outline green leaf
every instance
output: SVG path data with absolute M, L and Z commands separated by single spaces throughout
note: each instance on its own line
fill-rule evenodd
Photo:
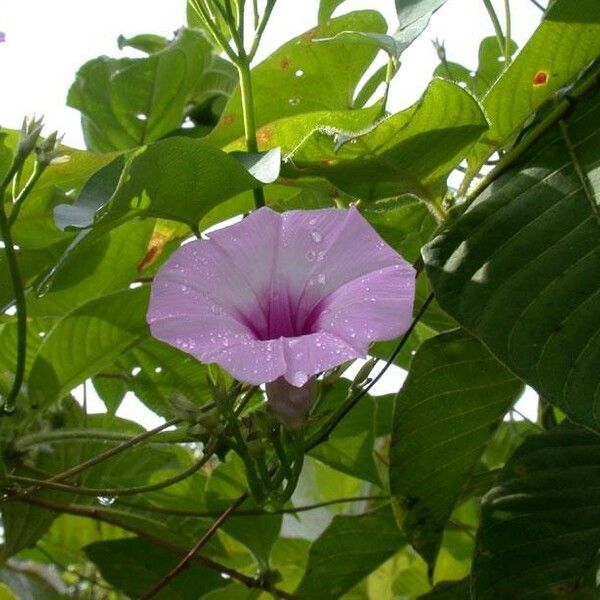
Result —
M 80 245 L 80 250 L 76 253 L 66 251 L 67 256 L 61 257 L 58 262 L 60 268 L 55 268 L 53 274 L 45 278 L 42 289 L 46 290 L 51 281 L 51 290 L 40 297 L 35 297 L 32 293 L 28 297 L 28 313 L 33 316 L 62 316 L 84 303 L 96 298 L 127 287 L 133 279 L 139 276 L 138 266 L 146 253 L 154 228 L 154 222 L 149 220 L 124 223 L 93 243 Z
M 390 487 L 398 508 L 398 517 L 412 545 L 426 559 L 432 571 L 441 544 L 443 532 L 451 513 L 493 433 L 522 390 L 522 384 L 491 356 L 481 343 L 462 330 L 455 330 L 435 337 L 424 342 L 414 358 L 409 375 L 396 401 L 390 453 Z
M 445 60 L 435 69 L 433 75 L 451 80 L 463 87 L 466 86 L 477 98 L 482 98 L 499 77 L 507 64 L 503 60 L 505 56 L 504 49 L 500 48 L 496 35 L 482 39 L 479 48 L 479 65 L 477 71 L 473 72 L 459 64 Z M 517 51 L 517 44 L 510 39 L 510 52 L 511 56 Z
M 419 596 L 418 600 L 471 600 L 470 581 L 468 578 L 460 581 L 442 582 L 435 586 L 435 588 L 425 595 Z
M 117 364 L 122 368 L 121 372 L 127 377 L 129 387 L 143 403 L 155 413 L 169 418 L 173 417 L 173 400 L 178 399 L 200 406 L 208 402 L 213 398 L 207 385 L 208 367 L 190 355 L 159 341 L 150 338 L 134 348 L 126 355 L 119 359 Z M 141 370 L 135 375 L 129 375 L 137 366 Z
M 599 403 L 600 391 L 597 387 L 597 366 L 600 362 L 600 305 L 597 301 L 600 260 L 600 210 L 597 205 L 600 188 L 600 94 L 596 90 L 578 104 L 564 121 L 553 126 L 505 173 L 499 176 L 449 228 L 424 248 L 426 268 L 440 305 L 464 327 L 475 335 L 516 374 L 532 386 L 543 398 L 559 407 L 573 420 L 600 431 Z
M 396 0 L 396 9 L 401 28 L 404 28 L 420 20 L 426 16 L 430 16 L 442 6 L 447 0 Z
M 118 46 L 120 50 L 126 47 L 132 48 L 148 54 L 152 54 L 164 50 L 169 43 L 167 39 L 161 36 L 152 34 L 140 34 L 130 38 L 120 35 L 117 40 Z
M 321 177 L 327 179 L 343 191 L 365 200 L 393 197 L 411 193 L 425 200 L 440 197 L 446 189 L 445 180 L 450 171 L 465 157 L 487 126 L 486 119 L 477 102 L 468 92 L 449 81 L 437 79 L 430 84 L 422 97 L 415 105 L 364 130 L 318 129 L 287 153 L 284 146 L 284 164 L 282 176 L 292 178 Z
M 147 57 L 134 59 L 128 58 L 114 59 L 103 56 L 90 61 L 81 67 L 68 94 L 68 105 L 80 111 L 86 144 L 90 149 L 103 152 L 136 147 L 158 139 L 181 125 L 188 96 L 195 87 L 205 68 L 211 61 L 212 48 L 201 31 L 182 28 L 170 45 Z
M 530 436 L 516 452 L 501 473 L 495 487 L 483 500 L 481 525 L 478 535 L 472 575 L 473 596 L 482 600 L 502 598 L 596 598 L 600 590 L 596 583 L 597 557 L 600 546 L 600 437 L 578 427 L 566 423 L 540 435 Z
M 355 516 L 335 516 L 331 524 L 313 544 L 310 549 L 307 570 L 296 593 L 299 597 L 320 600 L 337 599 L 402 548 L 406 542 L 402 534 L 398 531 L 391 507 L 387 505 L 373 511 Z
M 406 2 L 402 0 L 397 0 L 397 7 L 400 25 L 397 31 L 392 34 L 368 33 L 357 31 L 343 31 L 330 38 L 325 38 L 316 41 L 335 41 L 339 43 L 350 42 L 348 43 L 369 45 L 383 50 L 397 62 L 402 54 L 426 28 L 432 15 L 444 4 L 446 0 L 419 0 L 412 2 L 412 6 L 406 6 Z
M 72 389 L 110 364 L 126 350 L 148 336 L 145 315 L 148 299 L 148 287 L 142 287 L 137 289 L 126 290 L 92 300 L 63 317 L 46 336 L 34 361 L 28 381 L 30 398 L 32 405 L 47 405 L 68 393 Z
M 581 0 L 575 3 L 570 0 L 556 0 L 549 8 L 542 23 L 516 58 L 492 87 L 483 102 L 484 109 L 490 121 L 490 129 L 475 150 L 471 161 L 477 166 L 497 148 L 503 146 L 518 133 L 528 118 L 557 91 L 573 81 L 579 72 L 600 54 L 600 4 L 595 0 Z M 542 76 L 539 83 L 536 76 L 541 73 L 548 77 Z
M 76 217 L 70 221 L 72 225 L 83 226 L 82 212 L 88 209 L 89 225 L 95 218 L 95 223 L 110 228 L 135 217 L 156 217 L 183 222 L 194 228 L 207 212 L 224 200 L 244 191 L 253 189 L 276 180 L 279 172 L 280 155 L 277 149 L 264 154 L 246 155 L 229 155 L 202 140 L 179 137 L 173 137 L 151 144 L 134 153 L 128 161 L 117 188 L 110 200 L 99 212 L 87 206 L 82 207 L 77 204 L 63 210 L 60 217 L 63 223 L 66 211 L 73 211 Z
M 282 118 L 318 111 L 348 110 L 352 108 L 354 95 L 358 83 L 377 53 L 377 48 L 349 44 L 314 43 L 313 39 L 329 37 L 346 30 L 355 30 L 378 33 L 384 33 L 387 24 L 378 12 L 361 10 L 326 22 L 290 41 L 252 70 L 255 109 L 257 126 L 262 126 Z M 213 145 L 222 146 L 244 136 L 240 91 L 238 86 L 225 108 L 220 122 L 207 138 Z
M 336 8 L 342 4 L 346 0 L 320 0 L 319 5 L 318 20 L 319 24 L 323 23 L 331 19 L 332 15 Z
M 373 452 L 375 441 L 375 404 L 372 397 L 368 396 L 361 400 L 336 428 L 327 441 L 311 451 L 310 455 L 333 468 L 352 476 L 381 486 L 381 481 L 374 460 Z M 357 392 L 350 389 L 350 382 L 346 380 L 339 380 L 335 385 L 325 387 L 323 391 L 319 406 L 319 412 L 336 410 L 347 399 L 348 395 Z
M 279 537 L 282 523 L 282 516 L 274 514 L 254 515 L 250 519 L 244 518 L 233 518 L 226 521 L 223 526 L 224 531 L 243 544 L 251 551 L 257 563 L 263 568 L 268 567 L 272 548 Z M 239 457 L 230 453 L 222 464 L 212 472 L 207 484 L 206 491 L 207 505 L 209 509 L 221 512 L 227 508 L 243 494 L 248 491 L 243 463 Z M 248 500 L 242 506 L 246 509 L 259 508 L 253 500 Z
M 139 597 L 170 572 L 183 557 L 151 544 L 139 538 L 90 543 L 85 549 L 88 558 L 97 565 L 104 579 L 133 598 Z M 196 600 L 205 593 L 228 583 L 214 569 L 210 569 L 194 561 L 154 597 L 158 599 L 169 600 Z

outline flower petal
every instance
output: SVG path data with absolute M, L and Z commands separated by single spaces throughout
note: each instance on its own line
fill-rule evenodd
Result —
M 283 341 L 286 369 L 284 377 L 292 386 L 302 387 L 310 377 L 344 362 L 363 355 L 363 354 L 335 335 L 328 332 L 321 332 L 294 338 L 284 338 Z
M 396 252 L 384 242 L 370 225 L 354 207 L 348 210 L 332 209 L 312 211 L 291 211 L 282 215 L 283 225 L 282 245 L 278 271 L 285 267 L 288 294 L 296 302 L 296 331 L 307 333 L 312 327 L 311 319 L 315 319 L 314 308 L 328 296 L 343 285 L 376 271 L 399 264 L 407 265 Z
M 359 351 L 365 352 L 372 341 L 394 339 L 406 331 L 411 324 L 415 282 L 415 270 L 408 264 L 397 264 L 393 266 L 383 268 L 347 283 L 329 295 L 316 309 L 318 315 L 315 325 L 318 329 L 330 332 L 347 342 Z
M 286 369 L 283 348 L 283 338 L 281 339 L 264 341 L 260 340 L 245 340 L 231 347 L 222 347 L 211 356 L 211 362 L 215 362 L 221 366 L 235 378 L 243 382 L 258 385 L 276 380 L 285 373 Z

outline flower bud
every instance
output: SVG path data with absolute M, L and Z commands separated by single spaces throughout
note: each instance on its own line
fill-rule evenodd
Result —
M 31 120 L 29 118 L 25 118 L 22 125 L 17 148 L 17 156 L 23 160 L 33 152 L 36 147 L 40 134 L 43 128 L 43 118 L 36 120 L 34 116 Z

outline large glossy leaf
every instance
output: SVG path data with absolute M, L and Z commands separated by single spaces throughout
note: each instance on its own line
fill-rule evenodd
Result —
M 487 121 L 476 100 L 469 93 L 450 81 L 436 79 L 428 87 L 421 99 L 413 106 L 380 122 L 376 126 L 361 130 L 336 130 L 335 125 L 330 129 L 318 128 L 309 136 L 304 136 L 287 154 L 284 147 L 284 167 L 281 175 L 292 178 L 325 177 L 342 190 L 365 200 L 390 197 L 412 193 L 423 199 L 437 198 L 444 193 L 446 176 L 466 155 L 480 136 L 487 128 Z
M 298 597 L 318 600 L 333 600 L 341 597 L 343 593 L 351 588 L 402 548 L 406 542 L 404 536 L 398 531 L 391 507 L 387 505 L 373 511 L 354 516 L 336 516 L 329 527 L 312 545 L 309 552 L 309 559 L 306 572 L 297 591 Z
M 34 406 L 48 404 L 59 398 L 112 362 L 127 349 L 139 342 L 148 335 L 145 315 L 148 298 L 147 286 L 115 293 L 95 299 L 81 306 L 61 319 L 44 339 L 32 367 L 28 382 L 31 401 Z
M 600 304 L 597 300 L 600 266 L 600 210 L 598 206 L 600 187 L 600 95 L 596 91 L 579 103 L 566 120 L 554 126 L 510 169 L 482 193 L 461 218 L 423 249 L 427 272 L 442 307 L 482 341 L 514 372 L 532 385 L 541 396 L 558 406 L 574 420 L 600 431 L 600 391 L 597 385 L 597 366 L 600 362 Z
M 600 54 L 600 4 L 595 0 L 581 0 L 575 3 L 570 0 L 556 0 L 549 8 L 542 23 L 526 45 L 485 97 L 483 105 L 492 126 L 475 150 L 472 160 L 476 166 L 497 148 L 506 144 L 522 127 L 527 119 L 555 92 L 572 81 L 578 73 Z
M 125 223 L 112 231 L 108 235 L 97 240 L 93 244 L 87 245 L 78 253 L 75 260 L 70 260 L 66 268 L 59 269 L 52 282 L 52 291 L 39 298 L 32 294 L 28 297 L 28 313 L 33 316 L 61 316 L 73 310 L 78 306 L 92 299 L 126 287 L 134 279 L 140 275 L 138 267 L 146 252 L 154 227 L 154 221 L 147 220 Z
M 109 228 L 134 217 L 156 217 L 183 222 L 195 228 L 202 217 L 211 209 L 224 200 L 244 191 L 253 189 L 276 180 L 279 173 L 279 151 L 273 150 L 267 154 L 249 155 L 239 155 L 239 159 L 220 150 L 202 140 L 179 137 L 173 137 L 151 144 L 134 153 L 128 161 L 117 188 L 107 204 L 100 208 L 87 204 L 61 207 L 61 222 L 66 224 L 72 212 L 71 225 L 84 228 L 95 222 Z
M 183 119 L 186 101 L 211 60 L 211 45 L 200 30 L 182 29 L 169 46 L 147 57 L 134 59 L 129 58 L 113 59 L 103 56 L 86 63 L 79 71 L 68 95 L 68 105 L 82 112 L 82 124 L 87 145 L 90 149 L 103 152 L 136 147 L 158 139 L 178 127 Z
M 133 598 L 140 597 L 175 567 L 182 557 L 151 544 L 139 538 L 92 543 L 84 549 L 86 554 L 99 568 L 103 578 Z M 226 581 L 214 570 L 194 562 L 154 597 L 165 600 L 196 600 L 208 591 L 226 585 Z
M 483 600 L 505 597 L 516 598 L 597 598 L 599 591 L 596 577 L 597 557 L 600 545 L 600 437 L 582 429 L 565 423 L 558 428 L 540 435 L 530 436 L 516 452 L 501 473 L 496 485 L 484 499 L 482 506 L 482 522 L 477 538 L 477 548 L 473 565 L 472 586 L 474 597 Z
M 390 453 L 390 487 L 398 508 L 397 512 L 403 528 L 414 547 L 427 560 L 432 570 L 442 539 L 443 531 L 462 490 L 499 424 L 522 390 L 522 383 L 513 376 L 475 339 L 461 329 L 442 334 L 424 342 L 414 358 L 409 375 L 396 401 Z
M 342 31 L 353 30 L 382 33 L 387 29 L 383 17 L 373 10 L 352 13 L 327 21 L 285 44 L 252 71 L 255 110 L 258 127 L 285 117 L 317 111 L 347 110 L 352 108 L 354 95 L 358 82 L 375 57 L 377 49 L 372 47 L 332 43 L 314 43 L 314 39 L 330 37 Z M 224 109 L 220 122 L 207 139 L 216 145 L 222 146 L 244 135 L 240 91 L 238 87 Z

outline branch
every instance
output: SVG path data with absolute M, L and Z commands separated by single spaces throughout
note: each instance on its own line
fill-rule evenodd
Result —
M 139 600 L 149 600 L 154 597 L 165 587 L 183 571 L 187 568 L 200 550 L 213 536 L 232 513 L 248 498 L 248 494 L 244 493 L 213 522 L 211 526 L 194 546 L 176 566 L 165 576 L 159 581 L 146 593 L 140 596 Z
M 187 553 L 187 549 L 175 544 L 166 541 L 111 514 L 112 511 L 98 507 L 88 507 L 79 505 L 55 503 L 44 499 L 34 497 L 18 498 L 15 500 L 56 512 L 91 518 L 113 525 L 130 532 L 149 542 L 158 545 L 176 554 Z M 223 564 L 196 553 L 193 559 L 222 574 L 228 575 L 233 579 L 239 581 L 247 587 L 253 589 L 259 589 L 271 592 L 286 600 L 301 600 L 296 596 L 278 589 L 272 589 L 266 584 L 231 568 Z

